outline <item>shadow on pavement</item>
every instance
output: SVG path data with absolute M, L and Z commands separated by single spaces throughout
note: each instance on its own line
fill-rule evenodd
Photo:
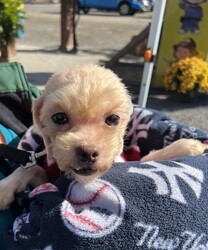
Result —
M 186 96 L 173 92 L 169 92 L 163 89 L 154 88 L 150 86 L 148 98 L 147 103 L 147 107 L 150 108 L 157 109 L 163 111 L 167 111 L 172 112 L 186 109 L 188 113 L 192 109 L 199 107 L 206 109 L 206 106 L 208 106 L 208 96 L 204 95 L 197 99 L 187 99 Z M 130 92 L 132 96 L 133 103 L 138 104 L 138 99 L 140 88 L 140 83 L 142 79 L 143 65 L 139 64 L 116 63 L 112 66 L 108 67 L 113 71 L 119 76 L 127 87 Z M 29 82 L 31 82 L 35 85 L 42 86 L 48 81 L 52 74 L 51 72 L 39 72 L 35 73 L 27 73 L 27 77 Z
M 73 52 L 63 52 L 58 48 L 47 48 L 43 49 L 18 49 L 17 52 L 22 53 L 35 53 L 50 54 L 62 54 L 64 55 L 69 54 L 76 55 L 80 53 L 84 53 L 86 55 L 102 55 L 106 57 L 107 59 L 111 59 L 112 56 L 116 54 L 117 51 L 115 50 L 103 50 L 105 49 L 94 50 L 78 49 L 77 51 L 72 53 Z
M 187 98 L 187 96 L 182 94 L 181 95 L 177 93 L 173 92 L 169 92 L 162 89 L 158 89 L 150 88 L 149 96 L 147 104 L 147 106 L 156 109 L 165 111 L 169 111 L 171 112 L 186 109 L 188 111 L 198 107 L 202 107 L 206 108 L 207 105 L 208 107 L 208 96 L 205 95 L 198 98 Z
M 169 111 L 171 112 L 185 109 L 190 110 L 197 107 L 201 107 L 206 108 L 208 105 L 208 95 L 203 95 L 198 98 L 191 99 L 186 97 L 185 95 L 167 91 L 163 89 L 157 89 L 150 86 L 147 104 L 147 107 L 164 111 Z M 143 64 L 129 63 L 116 63 L 108 67 L 118 75 L 123 81 L 129 90 L 132 95 L 133 99 L 133 103 L 138 103 L 138 99 L 140 88 L 140 84 L 142 80 L 143 68 Z
M 26 74 L 27 76 L 28 81 L 33 84 L 37 86 L 44 86 L 45 84 L 51 76 L 53 74 L 50 72 L 41 72 L 37 73 L 28 73 Z
M 24 53 L 32 53 L 36 52 L 39 53 L 54 54 L 61 53 L 61 51 L 57 48 L 55 49 L 18 49 L 17 52 Z

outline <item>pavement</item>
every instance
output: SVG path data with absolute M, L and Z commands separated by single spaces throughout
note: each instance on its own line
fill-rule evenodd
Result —
M 86 15 L 81 15 L 76 18 L 77 24 L 78 50 L 78 54 L 70 54 L 59 52 L 60 34 L 60 4 L 25 4 L 26 15 L 25 26 L 25 36 L 16 42 L 17 52 L 17 56 L 15 60 L 22 63 L 29 81 L 34 84 L 43 89 L 46 82 L 53 72 L 64 66 L 77 64 L 94 63 L 104 65 L 120 50 L 129 43 L 132 37 L 142 31 L 151 21 L 152 13 L 137 13 L 136 15 L 128 17 L 120 17 L 118 13 L 110 12 L 102 12 L 92 11 Z M 149 98 L 148 96 L 147 107 L 159 110 L 165 113 L 177 121 L 201 129 L 208 133 L 208 97 L 195 101 L 183 102 L 173 93 L 168 93 L 162 89 L 157 89 L 150 87 Z M 110 68 L 121 77 L 133 96 L 133 102 L 137 104 L 141 78 L 142 80 L 143 66 L 140 58 L 132 54 L 128 54 Z

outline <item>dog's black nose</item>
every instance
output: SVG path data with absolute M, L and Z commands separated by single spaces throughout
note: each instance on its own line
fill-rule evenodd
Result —
M 81 162 L 90 164 L 95 163 L 98 158 L 99 154 L 98 150 L 95 148 L 89 148 L 77 147 L 76 150 L 76 154 L 78 158 Z

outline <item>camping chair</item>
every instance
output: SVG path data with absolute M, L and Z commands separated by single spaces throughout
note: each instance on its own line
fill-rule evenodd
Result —
M 28 82 L 22 65 L 16 61 L 11 63 L 0 63 L 0 133 L 1 137 L 0 143 L 7 144 L 11 146 L 16 147 L 21 137 L 27 129 L 31 124 L 32 122 L 31 105 L 33 100 L 40 95 L 40 91 L 34 86 Z M 3 239 L 3 235 L 5 231 L 11 224 L 13 220 L 13 211 L 10 209 L 0 212 L 0 250 L 4 250 Z M 11 166 L 8 161 L 0 158 L 0 180 L 11 173 Z

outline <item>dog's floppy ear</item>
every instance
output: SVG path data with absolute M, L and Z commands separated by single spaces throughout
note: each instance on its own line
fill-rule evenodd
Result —
M 50 159 L 52 159 L 51 151 L 49 146 L 50 144 L 50 140 L 48 136 L 44 134 L 44 127 L 40 119 L 40 115 L 42 107 L 43 107 L 44 101 L 44 95 L 42 95 L 39 97 L 33 102 L 32 107 L 33 120 L 35 129 L 37 132 L 37 133 L 41 135 L 44 141 L 45 147 L 47 151 L 47 157 Z
M 38 134 L 39 132 L 42 136 L 42 131 L 43 125 L 41 124 L 40 117 L 40 112 L 43 105 L 44 99 L 43 95 L 39 97 L 33 102 L 32 107 L 33 120 L 36 130 L 37 128 Z

